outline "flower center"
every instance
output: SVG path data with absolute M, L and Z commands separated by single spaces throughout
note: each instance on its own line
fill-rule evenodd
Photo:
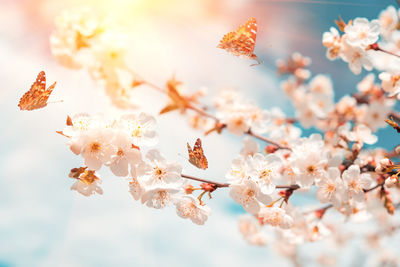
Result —
M 131 131 L 131 136 L 134 137 L 141 137 L 142 135 L 142 127 L 139 125 L 135 127 L 133 127 L 132 133 Z
M 90 147 L 90 152 L 95 153 L 99 152 L 101 149 L 101 144 L 97 142 L 95 142 L 91 144 Z
M 309 174 L 313 174 L 316 170 L 317 169 L 315 165 L 311 165 L 306 168 L 306 169 Z
M 360 189 L 359 185 L 358 185 L 357 181 L 353 180 L 351 180 L 348 185 L 350 188 L 351 189 L 354 191 L 359 191 Z
M 259 174 L 259 178 L 269 181 L 270 181 L 269 177 L 270 177 L 272 171 L 270 169 L 266 169 L 264 170 Z
M 234 124 L 239 127 L 240 126 L 244 124 L 242 123 L 244 123 L 242 118 L 239 118 L 235 120 Z
M 157 167 L 154 168 L 154 174 L 160 181 L 166 173 L 166 171 L 161 168 L 157 166 Z
M 126 154 L 124 152 L 120 147 L 117 153 L 117 156 L 122 157 Z
M 365 33 L 364 31 L 360 33 L 359 37 L 362 39 L 363 39 L 367 37 L 366 31 Z
M 253 198 L 255 195 L 255 191 L 251 189 L 248 189 L 246 193 L 246 194 L 249 198 Z

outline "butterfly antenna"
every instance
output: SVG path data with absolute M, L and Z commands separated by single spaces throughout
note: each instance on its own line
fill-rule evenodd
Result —
M 261 61 L 257 58 L 254 59 L 258 62 L 250 65 L 251 67 L 259 65 L 261 65 L 264 61 L 261 60 Z
M 53 101 L 47 102 L 47 104 L 60 103 L 65 101 L 61 100 L 55 100 L 57 101 Z

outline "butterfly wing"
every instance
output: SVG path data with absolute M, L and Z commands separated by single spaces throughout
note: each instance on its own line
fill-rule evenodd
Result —
M 256 39 L 257 29 L 257 23 L 255 18 L 249 18 L 246 23 L 240 26 L 237 30 L 224 35 L 222 39 L 217 47 L 226 50 L 231 53 L 237 56 L 246 58 L 257 59 L 257 57 L 254 53 Z
M 205 157 L 200 138 L 198 138 L 192 150 L 191 146 L 187 143 L 187 145 L 189 156 L 189 162 L 195 166 L 199 168 L 204 170 L 208 168 L 208 162 L 206 157 Z
M 32 85 L 29 91 L 26 92 L 21 98 L 18 105 L 21 110 L 33 110 L 41 108 L 47 106 L 47 101 L 55 87 L 56 83 L 52 84 L 49 88 L 46 89 L 46 79 L 45 72 L 41 71 L 38 75 L 35 82 Z

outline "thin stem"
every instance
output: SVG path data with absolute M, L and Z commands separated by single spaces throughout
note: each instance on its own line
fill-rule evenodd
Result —
M 296 190 L 300 188 L 300 186 L 296 184 L 292 184 L 294 185 L 278 185 L 274 188 L 279 189 L 285 189 Z
M 371 188 L 362 190 L 365 192 L 363 193 L 367 193 L 376 189 L 383 186 L 384 185 L 384 181 L 383 183 L 379 183 Z
M 284 146 L 283 146 L 272 140 L 268 138 L 261 135 L 254 133 L 250 128 L 245 134 L 252 136 L 255 138 L 271 144 L 276 146 L 279 149 L 286 149 L 291 151 L 291 148 Z M 192 105 L 189 105 L 188 108 L 198 113 L 203 116 L 210 118 L 214 120 L 218 123 L 219 123 L 219 119 L 213 115 L 203 109 L 201 109 Z M 225 128 L 226 126 L 227 125 L 222 125 L 221 128 Z
M 245 133 L 247 134 L 261 140 L 276 146 L 279 148 L 277 149 L 286 149 L 292 151 L 292 149 L 288 147 L 284 146 L 283 146 L 272 140 L 261 135 L 255 133 L 250 129 Z
M 197 181 L 211 184 L 215 185 L 217 188 L 221 187 L 228 187 L 231 185 L 228 183 L 221 183 L 208 180 L 192 176 L 184 174 L 181 174 L 182 179 L 183 178 Z
M 303 212 L 303 214 L 307 214 L 316 212 L 320 211 L 324 211 L 324 212 L 329 209 L 333 207 L 333 205 L 331 204 L 329 204 L 323 207 L 321 207 L 307 211 Z
M 231 185 L 228 183 L 221 183 L 205 179 L 192 176 L 191 175 L 181 174 L 181 177 L 186 179 L 193 180 L 206 183 L 212 184 L 219 188 L 220 187 L 228 187 Z M 300 186 L 296 184 L 292 184 L 294 185 L 278 185 L 274 188 L 279 189 L 285 189 L 296 190 L 300 188 Z
M 374 50 L 380 51 L 387 54 L 397 57 L 399 57 L 400 59 L 400 55 L 398 55 L 390 51 L 383 49 L 379 47 L 377 47 L 379 48 Z
M 216 121 L 217 122 L 219 122 L 219 119 L 215 116 L 213 114 L 209 113 L 203 109 L 196 107 L 192 105 L 188 105 L 188 107 L 187 108 L 192 110 L 203 116 L 210 118 Z
M 145 84 L 160 92 L 165 94 L 167 93 L 166 90 L 165 90 L 162 88 L 150 82 L 146 81 L 143 83 Z

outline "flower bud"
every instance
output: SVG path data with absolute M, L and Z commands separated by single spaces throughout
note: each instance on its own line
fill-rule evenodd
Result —
M 398 181 L 398 177 L 394 175 L 391 176 L 385 180 L 385 186 L 389 188 L 393 187 Z

